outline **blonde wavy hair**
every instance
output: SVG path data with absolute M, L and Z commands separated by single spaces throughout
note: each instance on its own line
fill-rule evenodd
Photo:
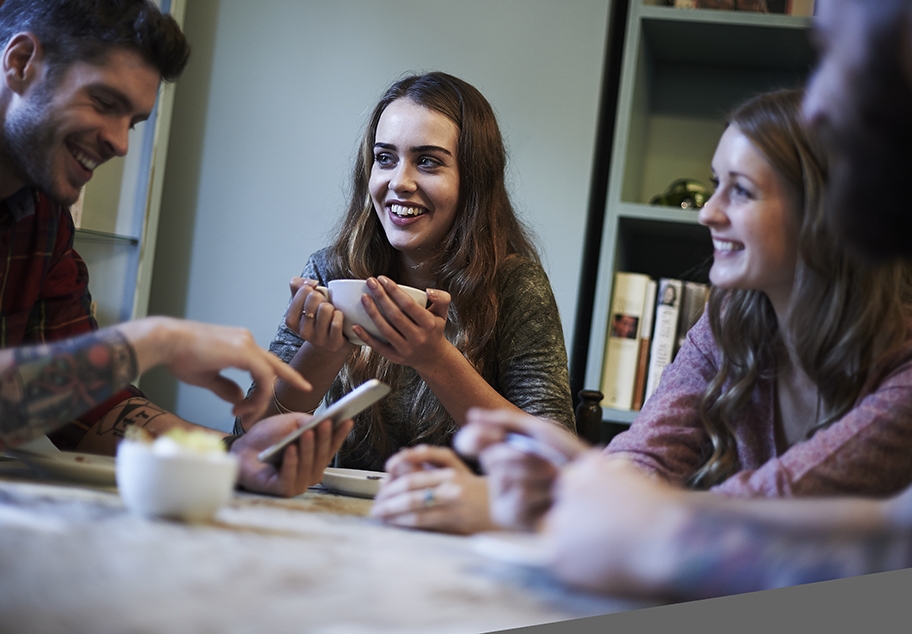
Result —
M 909 265 L 899 259 L 875 265 L 854 256 L 840 244 L 827 221 L 824 200 L 827 163 L 817 140 L 809 135 L 801 121 L 802 90 L 784 90 L 756 96 L 736 109 L 727 120 L 748 138 L 785 181 L 800 195 L 798 260 L 791 304 L 803 309 L 790 311 L 783 329 L 787 329 L 800 367 L 819 389 L 820 417 L 808 436 L 840 419 L 853 407 L 868 377 L 880 362 L 908 338 L 906 317 L 912 296 Z M 727 479 L 740 468 L 734 431 L 759 379 L 773 379 L 788 357 L 774 308 L 764 293 L 756 290 L 729 290 L 712 288 L 707 308 L 709 321 L 722 358 L 721 366 L 705 392 L 698 411 L 712 442 L 712 452 L 688 481 L 695 488 L 708 488 Z

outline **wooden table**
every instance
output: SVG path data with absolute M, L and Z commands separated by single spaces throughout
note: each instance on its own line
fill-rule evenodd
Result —
M 143 519 L 126 511 L 115 487 L 94 487 L 37 479 L 18 461 L 0 463 L 0 631 L 7 632 L 311 632 L 329 634 L 405 632 L 487 632 L 610 613 L 645 606 L 566 590 L 542 570 L 495 561 L 476 552 L 471 538 L 389 527 L 366 516 L 372 502 L 313 489 L 298 498 L 284 499 L 241 493 L 209 523 L 193 525 L 172 521 Z

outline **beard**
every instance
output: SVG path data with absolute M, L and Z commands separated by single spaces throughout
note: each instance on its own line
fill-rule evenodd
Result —
M 0 144 L 0 160 L 24 183 L 41 191 L 58 204 L 68 206 L 76 202 L 79 192 L 64 191 L 57 183 L 59 178 L 55 178 L 54 162 L 55 130 L 49 115 L 52 111 L 52 93 L 45 84 L 37 87 L 34 95 L 18 109 L 7 114 L 3 127 L 3 138 Z

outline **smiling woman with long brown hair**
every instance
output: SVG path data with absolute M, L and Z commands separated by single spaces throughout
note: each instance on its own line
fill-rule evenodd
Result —
M 350 205 L 330 246 L 310 256 L 301 278 L 292 281 L 292 300 L 270 349 L 288 362 L 315 386 L 312 393 L 299 392 L 280 380 L 275 387 L 274 409 L 311 410 L 324 398 L 330 403 L 367 379 L 377 378 L 393 386 L 393 393 L 356 418 L 355 428 L 339 455 L 338 466 L 381 471 L 389 457 L 409 446 L 385 465 L 393 478 L 378 495 L 377 514 L 391 521 L 464 532 L 487 526 L 485 484 L 447 447 L 471 407 L 510 408 L 548 418 L 573 431 L 574 424 L 562 327 L 552 291 L 530 236 L 513 209 L 505 184 L 506 152 L 492 107 L 476 88 L 451 75 L 435 72 L 403 78 L 386 91 L 371 114 L 354 167 Z M 362 300 L 388 344 L 355 326 L 356 334 L 369 346 L 356 347 L 342 334 L 342 314 L 314 287 L 339 278 L 367 279 L 369 291 Z M 413 303 L 397 284 L 428 290 L 428 308 Z M 453 517 L 472 518 L 463 502 L 473 497 L 482 516 L 467 524 Z
M 847 494 L 885 496 L 912 485 L 912 277 L 907 260 L 872 263 L 845 250 L 826 220 L 823 197 L 828 165 L 815 137 L 801 123 L 801 90 L 787 90 L 757 96 L 733 111 L 711 163 L 717 188 L 700 212 L 699 221 L 709 228 L 715 250 L 710 276 L 713 287 L 706 312 L 689 333 L 673 363 L 666 367 L 658 386 L 628 430 L 615 437 L 605 450 L 607 457 L 621 457 L 670 484 L 737 497 L 790 497 Z M 503 524 L 531 527 L 548 508 L 556 470 L 540 460 L 520 454 L 501 443 L 507 430 L 535 434 L 530 418 L 508 412 L 478 413 L 466 430 L 466 449 L 481 455 L 494 501 L 494 516 Z M 574 438 L 547 429 L 544 440 L 572 459 L 586 448 Z

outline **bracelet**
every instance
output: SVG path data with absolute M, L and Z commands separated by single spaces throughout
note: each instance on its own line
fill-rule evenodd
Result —
M 276 391 L 276 385 L 278 380 L 277 376 L 273 386 L 273 403 L 276 408 L 281 414 L 296 413 L 301 413 L 294 410 L 292 410 L 284 406 L 279 402 Z M 308 411 L 302 413 L 312 414 L 316 411 L 317 407 L 315 407 Z

